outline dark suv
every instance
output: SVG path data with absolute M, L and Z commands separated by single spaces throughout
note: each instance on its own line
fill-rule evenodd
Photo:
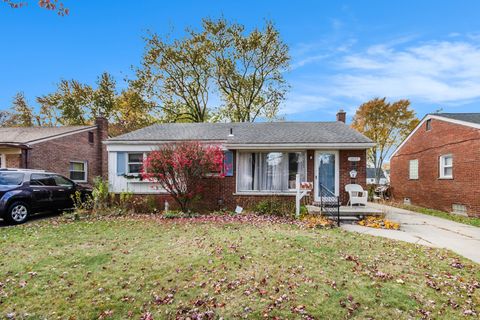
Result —
M 78 190 L 81 194 L 81 198 L 84 199 L 86 195 L 92 191 L 60 175 L 43 171 L 36 170 L 16 169 L 0 169 L 0 215 L 7 223 L 18 224 L 25 222 L 30 214 L 41 212 L 68 209 L 73 207 L 73 202 L 72 198 Z

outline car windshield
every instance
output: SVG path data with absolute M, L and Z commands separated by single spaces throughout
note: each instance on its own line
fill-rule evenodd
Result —
M 24 173 L 12 172 L 0 172 L 0 186 L 17 185 L 21 185 L 23 181 L 24 177 Z

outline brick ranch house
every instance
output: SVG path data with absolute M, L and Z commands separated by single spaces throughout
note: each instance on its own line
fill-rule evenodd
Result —
M 101 141 L 108 139 L 108 121 L 103 118 L 98 118 L 93 126 L 29 127 L 6 127 L 0 128 L 0 168 L 13 168 L 40 169 L 61 174 L 79 183 L 91 183 L 95 176 L 106 176 L 107 166 L 106 150 Z
M 224 148 L 229 170 L 224 178 L 219 179 L 209 178 L 204 179 L 206 193 L 198 204 L 199 208 L 214 210 L 224 208 L 233 209 L 238 205 L 247 208 L 261 200 L 270 197 L 275 197 L 283 201 L 295 201 L 295 177 L 298 172 L 302 181 L 314 182 L 313 200 L 319 200 L 318 186 L 321 183 L 339 196 L 343 204 L 347 204 L 348 196 L 343 189 L 347 183 L 358 183 L 365 187 L 366 177 L 366 150 L 374 145 L 372 141 L 345 124 L 345 113 L 340 111 L 335 122 L 280 122 L 258 123 L 190 123 L 158 124 L 110 139 L 106 142 L 108 154 L 108 171 L 110 192 L 119 193 L 128 191 L 138 195 L 155 194 L 161 208 L 165 199 L 174 204 L 167 194 L 155 188 L 156 184 L 148 181 L 142 181 L 138 177 L 143 160 L 149 152 L 158 148 L 163 144 L 181 141 L 198 141 L 208 144 L 219 144 Z M 350 172 L 353 168 L 358 172 L 355 178 L 350 178 Z M 353 156 L 359 162 L 351 162 Z
M 425 207 L 472 216 L 480 216 L 480 113 L 437 113 L 426 115 L 418 125 L 396 150 L 392 155 L 390 163 L 391 167 L 390 177 L 393 197 L 397 200 L 406 202 Z

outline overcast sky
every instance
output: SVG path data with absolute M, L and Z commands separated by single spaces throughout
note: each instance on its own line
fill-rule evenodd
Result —
M 185 27 L 197 27 L 203 17 L 217 18 L 222 16 L 251 28 L 263 25 L 265 20 L 272 20 L 280 30 L 283 40 L 289 45 L 292 58 L 291 70 L 285 74 L 291 86 L 287 100 L 281 108 L 288 120 L 328 121 L 333 119 L 338 108 L 344 108 L 350 117 L 360 103 L 377 96 L 393 99 L 409 98 L 419 117 L 440 109 L 446 112 L 480 112 L 480 1 L 345 1 L 212 1 L 182 1 L 62 0 L 70 10 L 70 16 L 61 17 L 39 8 L 34 0 L 25 8 L 14 10 L 0 2 L 0 109 L 8 108 L 15 93 L 22 90 L 33 105 L 36 96 L 52 92 L 60 79 L 76 79 L 93 85 L 97 76 L 106 70 L 114 75 L 120 87 L 124 86 L 123 79 L 132 76 L 131 66 L 139 64 L 144 46 L 143 38 L 148 30 L 180 37 Z

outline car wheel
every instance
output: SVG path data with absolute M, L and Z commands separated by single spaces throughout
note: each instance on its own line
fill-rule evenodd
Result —
M 12 224 L 19 224 L 23 223 L 28 219 L 29 211 L 30 211 L 28 205 L 23 202 L 15 202 L 10 205 L 7 214 L 5 218 L 6 221 Z

